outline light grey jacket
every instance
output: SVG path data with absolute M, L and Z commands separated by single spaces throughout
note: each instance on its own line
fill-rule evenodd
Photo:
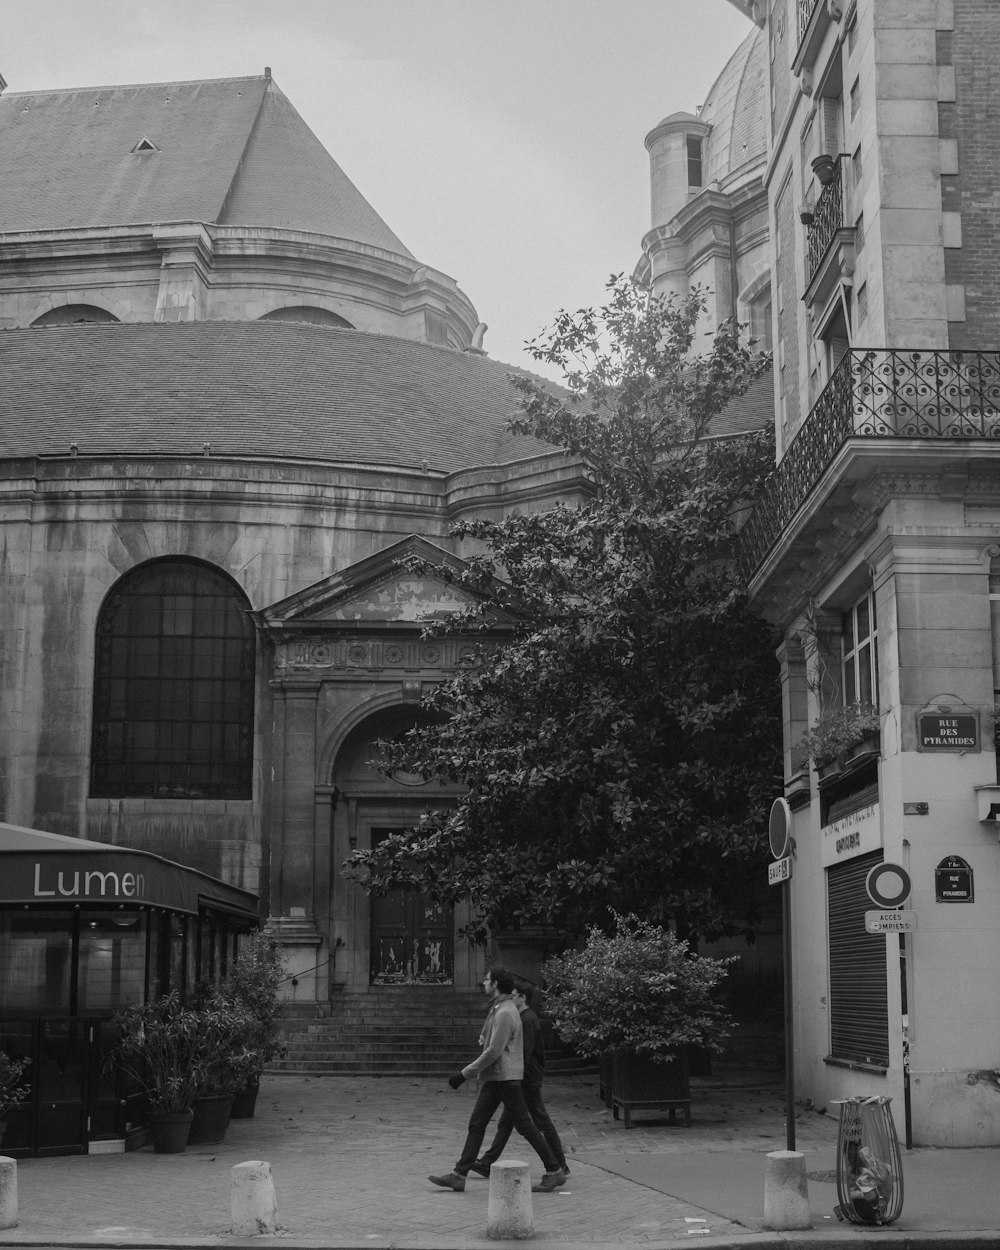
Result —
M 477 1075 L 481 1081 L 495 1081 L 522 1080 L 524 1071 L 522 1025 L 519 1013 L 510 995 L 499 995 L 493 1002 L 487 1015 L 480 1038 L 482 1052 L 476 1060 L 461 1070 L 466 1079 Z

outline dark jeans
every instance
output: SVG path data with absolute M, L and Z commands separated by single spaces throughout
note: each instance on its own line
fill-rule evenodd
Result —
M 513 1124 L 541 1158 L 547 1172 L 558 1171 L 559 1163 L 540 1130 L 536 1127 L 526 1104 L 521 1081 L 488 1081 L 482 1085 L 469 1122 L 468 1134 L 462 1154 L 454 1170 L 462 1176 L 467 1175 L 472 1165 L 477 1159 L 489 1122 L 500 1105 L 504 1106 L 504 1114 L 511 1116 Z
M 536 1128 L 541 1132 L 560 1165 L 565 1165 L 565 1153 L 559 1136 L 544 1105 L 540 1081 L 526 1081 L 521 1085 L 524 1099 Z M 490 1165 L 498 1159 L 506 1145 L 515 1126 L 514 1119 L 505 1107 L 492 1144 L 482 1157 L 483 1162 Z

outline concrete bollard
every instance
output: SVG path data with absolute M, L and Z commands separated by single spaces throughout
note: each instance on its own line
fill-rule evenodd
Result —
M 775 1230 L 790 1230 L 811 1228 L 811 1222 L 804 1154 L 797 1151 L 780 1150 L 767 1153 L 766 1160 L 764 1210 L 764 1223 L 767 1228 Z
M 231 1234 L 239 1236 L 251 1236 L 275 1232 L 277 1228 L 277 1207 L 270 1162 L 248 1161 L 231 1167 Z
M 494 1163 L 490 1169 L 487 1233 L 488 1238 L 495 1240 L 510 1239 L 527 1239 L 533 1236 L 532 1198 L 529 1165 L 514 1159 Z
M 15 1160 L 6 1156 L 0 1156 L 0 1230 L 15 1228 L 18 1224 L 17 1175 L 17 1165 Z

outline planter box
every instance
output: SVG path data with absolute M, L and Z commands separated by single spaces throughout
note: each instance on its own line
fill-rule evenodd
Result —
M 668 1110 L 671 1123 L 675 1120 L 676 1111 L 683 1111 L 686 1127 L 691 1125 L 689 1064 L 686 1051 L 680 1051 L 670 1063 L 659 1063 L 646 1058 L 628 1054 L 616 1054 L 613 1059 L 611 1103 L 615 1120 L 619 1118 L 619 1111 L 623 1113 L 625 1129 L 630 1129 L 633 1111 Z
M 190 1144 L 223 1142 L 228 1128 L 233 1100 L 232 1095 L 207 1095 L 194 1100 L 193 1107 L 193 1117 L 189 1139 Z

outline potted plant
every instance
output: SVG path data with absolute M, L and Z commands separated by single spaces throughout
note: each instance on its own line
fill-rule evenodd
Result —
M 0 1144 L 2 1144 L 7 1128 L 7 1115 L 9 1111 L 14 1110 L 28 1097 L 31 1086 L 19 1084 L 24 1072 L 28 1068 L 30 1061 L 13 1059 L 0 1049 Z
M 145 1004 L 123 1008 L 112 1018 L 119 1037 L 111 1052 L 111 1058 L 118 1068 L 140 1085 L 147 1095 L 154 1150 L 160 1153 L 180 1153 L 186 1148 L 193 1116 L 192 1105 L 206 1078 L 207 1054 L 200 1013 L 184 1005 L 175 990 Z
M 852 758 L 871 755 L 879 750 L 881 717 L 877 709 L 869 703 L 855 702 L 822 714 L 817 721 L 803 736 L 797 746 L 809 756 L 821 777 L 833 771 L 841 771 Z
M 227 996 L 224 986 L 218 985 L 205 992 L 198 1001 L 199 1045 L 205 1051 L 200 1086 L 192 1105 L 193 1119 L 189 1141 L 195 1143 L 223 1141 L 227 1130 L 235 1097 L 246 1086 L 258 1069 L 260 1058 L 253 1044 L 258 1031 L 257 1021 L 247 1009 Z
M 820 184 L 825 186 L 831 184 L 836 176 L 837 157 L 831 154 L 823 153 L 813 159 L 811 165 L 813 172 Z
M 253 1114 L 261 1077 L 267 1064 L 286 1053 L 281 1033 L 279 988 L 286 975 L 278 944 L 258 929 L 243 942 L 230 971 L 221 986 L 221 993 L 248 1016 L 246 1044 L 253 1057 L 246 1067 L 245 1079 L 241 1088 L 236 1090 L 232 1111 L 233 1118 L 250 1118 Z
M 610 935 L 593 926 L 582 949 L 544 961 L 547 1009 L 562 1040 L 586 1057 L 611 1059 L 611 1101 L 616 1118 L 621 1108 L 628 1129 L 632 1110 L 657 1107 L 683 1110 L 690 1124 L 690 1095 L 687 1054 L 693 1045 L 717 1052 L 731 1027 L 731 1019 L 713 994 L 732 960 L 693 956 L 687 943 L 668 930 L 633 916 L 614 915 L 615 931 Z

